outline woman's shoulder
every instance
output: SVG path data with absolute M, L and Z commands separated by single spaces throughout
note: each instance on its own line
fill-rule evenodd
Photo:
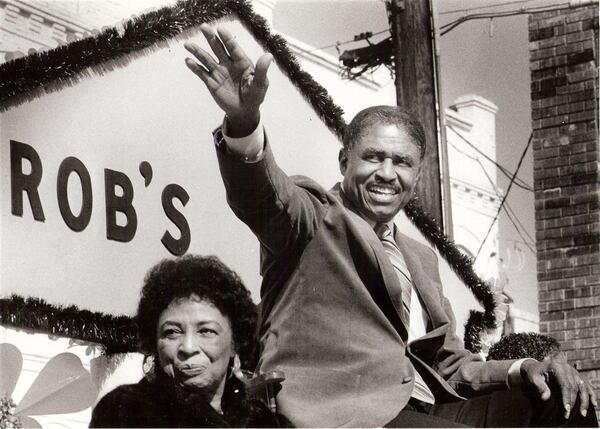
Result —
M 153 389 L 151 383 L 149 383 L 147 379 L 144 378 L 137 383 L 131 384 L 120 385 L 102 397 L 96 406 L 97 407 L 102 404 L 107 403 L 129 401 L 134 401 L 142 399 L 149 400 L 153 395 L 153 391 L 156 389 Z
M 118 386 L 115 389 L 103 396 L 93 409 L 90 427 L 116 427 L 147 426 L 147 421 L 146 417 L 155 416 L 160 413 L 161 405 L 159 402 L 159 396 L 146 379 L 142 379 L 139 383 Z M 140 421 L 139 418 L 143 418 L 144 422 Z

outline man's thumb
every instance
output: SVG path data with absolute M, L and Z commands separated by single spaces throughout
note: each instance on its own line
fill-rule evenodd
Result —
M 544 375 L 538 373 L 533 376 L 533 383 L 540 394 L 542 400 L 545 401 L 549 399 L 551 395 L 551 391 L 547 383 L 546 384 L 546 379 Z

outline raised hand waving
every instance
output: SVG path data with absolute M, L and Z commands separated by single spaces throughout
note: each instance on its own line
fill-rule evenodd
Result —
M 235 40 L 230 32 L 222 28 L 216 30 L 206 24 L 202 24 L 200 28 L 216 58 L 193 43 L 186 43 L 185 48 L 197 59 L 186 58 L 186 64 L 205 84 L 217 104 L 226 114 L 231 125 L 230 132 L 236 134 L 243 135 L 252 131 L 259 122 L 260 114 L 260 106 L 264 100 L 268 86 L 267 71 L 273 57 L 268 53 L 261 56 L 255 66 Z

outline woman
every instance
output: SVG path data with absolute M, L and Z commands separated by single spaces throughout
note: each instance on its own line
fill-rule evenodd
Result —
M 149 271 L 142 290 L 136 318 L 140 347 L 154 362 L 154 370 L 137 384 L 120 386 L 102 398 L 93 410 L 90 427 L 267 427 L 278 426 L 280 416 L 273 415 L 263 404 L 245 399 L 244 386 L 235 375 L 240 375 L 240 356 L 249 368 L 253 349 L 256 312 L 249 293 L 237 275 L 215 257 L 188 256 L 174 260 L 164 260 Z

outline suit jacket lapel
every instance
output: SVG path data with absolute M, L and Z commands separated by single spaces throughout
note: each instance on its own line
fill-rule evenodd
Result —
M 420 261 L 419 257 L 412 248 L 409 239 L 396 229 L 395 240 L 404 257 L 415 287 L 420 297 L 422 303 L 427 313 L 431 327 L 430 329 L 435 329 L 446 323 L 445 317 L 440 317 L 438 310 L 442 310 L 438 291 L 436 285 L 432 285 L 432 280 L 426 274 Z
M 330 191 L 334 194 L 338 196 L 346 208 L 354 226 L 358 229 L 358 233 L 369 245 L 374 260 L 378 266 L 378 271 L 381 276 L 381 281 L 377 283 L 383 284 L 383 288 L 379 287 L 377 291 L 378 296 L 374 298 L 381 309 L 405 342 L 408 337 L 408 331 L 409 321 L 404 320 L 401 312 L 397 310 L 391 298 L 391 289 L 397 290 L 401 287 L 396 273 L 380 240 L 371 226 L 357 213 L 353 209 L 351 204 L 341 191 L 341 187 L 339 183 Z

